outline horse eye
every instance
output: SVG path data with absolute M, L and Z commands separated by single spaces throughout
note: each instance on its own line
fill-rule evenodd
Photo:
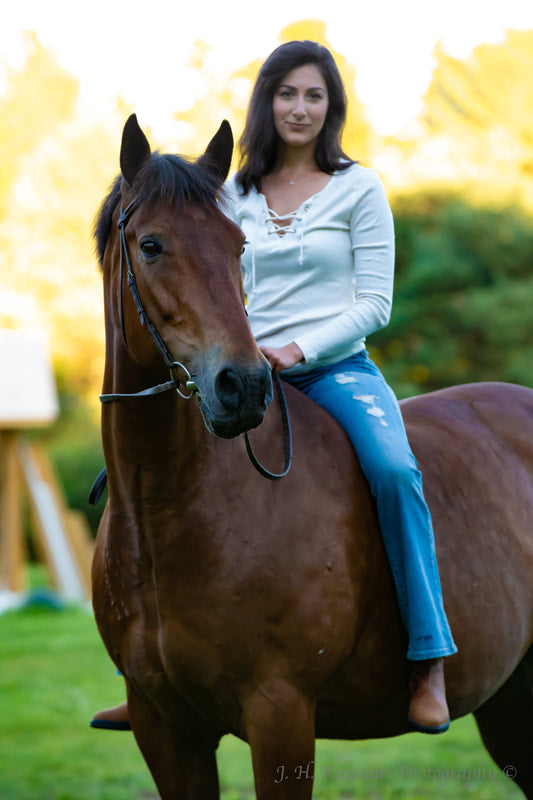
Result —
M 158 242 L 153 239 L 148 238 L 140 241 L 140 247 L 143 254 L 145 256 L 148 258 L 153 258 L 161 254 L 162 250 L 162 247 L 159 242 Z

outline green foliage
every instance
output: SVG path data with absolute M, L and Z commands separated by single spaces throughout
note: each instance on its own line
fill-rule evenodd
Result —
M 519 208 L 474 207 L 457 195 L 424 195 L 406 198 L 396 197 L 393 204 L 396 226 L 397 252 L 395 295 L 392 319 L 388 327 L 370 337 L 370 347 L 401 397 L 458 383 L 497 380 L 533 385 L 532 354 L 533 330 L 533 228 L 529 217 Z
M 96 534 L 107 496 L 105 492 L 97 506 L 90 505 L 88 501 L 89 493 L 94 480 L 105 465 L 101 441 L 100 423 L 97 414 L 74 396 L 62 393 L 60 397 L 61 407 L 61 415 L 59 421 L 46 435 L 48 442 L 48 453 L 56 469 L 65 494 L 68 507 L 84 513 L 94 537 Z

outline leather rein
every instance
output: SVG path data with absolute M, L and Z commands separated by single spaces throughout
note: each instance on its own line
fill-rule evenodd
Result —
M 126 239 L 125 228 L 132 215 L 140 204 L 139 198 L 134 198 L 124 210 L 121 204 L 119 219 L 117 223 L 120 240 L 120 275 L 119 296 L 121 329 L 123 341 L 127 351 L 129 351 L 125 329 L 123 299 L 124 267 L 127 267 L 127 281 L 142 325 L 149 331 L 156 346 L 170 372 L 171 380 L 135 393 L 100 394 L 99 398 L 102 403 L 109 403 L 131 398 L 149 397 L 175 389 L 180 397 L 187 400 L 200 395 L 199 390 L 187 368 L 180 362 L 174 360 L 157 329 L 149 319 L 141 299 L 133 270 Z M 276 389 L 282 417 L 284 440 L 284 467 L 282 473 L 272 473 L 261 465 L 253 452 L 247 432 L 244 433 L 246 449 L 252 464 L 262 476 L 272 480 L 279 480 L 289 472 L 292 461 L 292 437 L 288 410 L 285 395 L 280 378 L 273 369 L 272 378 Z M 90 501 L 94 504 L 100 496 L 107 482 L 104 469 L 96 480 L 91 492 Z M 181 381 L 175 379 L 174 374 L 179 369 L 184 375 L 185 388 L 190 394 L 184 394 L 180 388 Z

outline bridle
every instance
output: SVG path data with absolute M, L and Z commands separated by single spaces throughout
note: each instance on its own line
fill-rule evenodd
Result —
M 200 395 L 199 390 L 187 368 L 180 362 L 174 360 L 155 325 L 149 319 L 140 296 L 127 245 L 125 229 L 131 217 L 140 205 L 138 196 L 130 202 L 124 210 L 121 204 L 117 225 L 119 232 L 120 248 L 119 308 L 122 337 L 127 351 L 129 352 L 125 327 L 123 299 L 124 265 L 127 267 L 127 282 L 140 318 L 141 325 L 147 329 L 170 372 L 171 380 L 135 393 L 100 394 L 99 399 L 105 404 L 132 398 L 140 398 L 152 396 L 172 390 L 176 390 L 180 397 L 187 400 Z M 260 464 L 253 452 L 247 432 L 244 434 L 247 453 L 253 465 L 261 475 L 271 480 L 277 480 L 288 474 L 292 461 L 292 440 L 289 416 L 283 387 L 277 374 L 273 369 L 272 377 L 277 393 L 282 416 L 284 439 L 284 470 L 280 473 L 272 473 Z M 106 480 L 105 470 L 103 470 L 96 480 L 91 493 L 90 502 L 96 503 L 105 486 Z M 175 380 L 174 375 L 175 370 L 181 370 L 184 375 L 184 381 Z M 179 387 L 181 382 L 185 382 L 185 387 L 189 394 L 184 394 Z
M 175 389 L 183 399 L 190 399 L 195 395 L 199 394 L 199 390 L 186 367 L 181 363 L 174 360 L 157 329 L 149 319 L 139 293 L 128 250 L 125 231 L 126 225 L 140 204 L 139 198 L 134 198 L 124 210 L 121 204 L 119 217 L 117 224 L 120 240 L 120 262 L 119 295 L 120 322 L 123 341 L 127 351 L 129 352 L 125 328 L 123 298 L 124 270 L 124 263 L 127 267 L 127 280 L 142 326 L 148 330 L 158 350 L 170 371 L 171 380 L 136 393 L 112 394 L 106 394 L 100 395 L 100 401 L 105 404 L 127 398 L 144 397 L 154 395 Z M 181 369 L 185 376 L 185 387 L 191 392 L 186 396 L 180 389 L 180 382 L 174 379 L 173 374 L 176 369 Z

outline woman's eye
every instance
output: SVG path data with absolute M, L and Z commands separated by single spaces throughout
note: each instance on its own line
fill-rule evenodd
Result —
M 246 247 L 249 243 L 248 241 L 245 241 L 243 244 L 241 252 L 241 256 L 242 255 L 245 253 Z
M 143 254 L 145 256 L 148 258 L 153 258 L 161 254 L 162 250 L 160 243 L 152 239 L 145 239 L 140 242 L 140 247 Z

